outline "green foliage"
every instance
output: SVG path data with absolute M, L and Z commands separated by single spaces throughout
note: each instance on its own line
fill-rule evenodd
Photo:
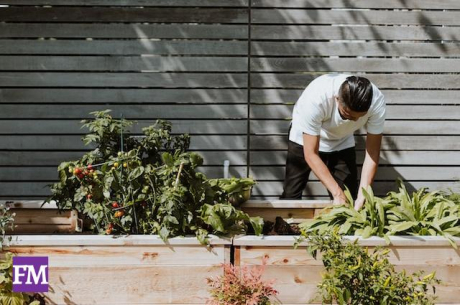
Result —
M 459 204 L 451 200 L 451 196 L 442 193 L 438 191 L 428 192 L 425 187 L 410 195 L 400 180 L 398 192 L 390 192 L 384 199 L 374 196 L 371 189 L 367 191 L 363 190 L 366 200 L 364 207 L 359 211 L 354 210 L 354 204 L 349 192 L 346 191 L 348 201 L 346 205 L 330 208 L 310 222 L 306 222 L 300 225 L 301 230 L 306 233 L 315 234 L 323 234 L 331 228 L 338 228 L 340 234 L 349 235 L 359 235 L 365 238 L 372 236 L 384 237 L 389 244 L 389 235 L 421 235 L 444 236 L 451 242 L 452 246 L 457 247 L 451 236 L 460 236 L 460 217 Z
M 359 246 L 357 242 L 343 242 L 341 236 L 334 230 L 322 235 L 308 235 L 308 245 L 307 251 L 316 259 L 318 253 L 321 253 L 321 258 L 326 270 L 322 276 L 322 280 L 318 285 L 318 298 L 324 303 L 331 304 L 335 301 L 340 305 L 405 305 L 414 304 L 425 305 L 434 304 L 435 285 L 440 283 L 433 273 L 423 276 L 423 271 L 418 272 L 408 275 L 404 271 L 400 272 L 395 271 L 394 265 L 389 262 L 388 257 L 389 249 L 377 248 L 370 254 L 368 249 Z M 429 291 L 430 286 L 433 294 Z
M 58 208 L 73 208 L 90 218 L 94 224 L 90 228 L 95 232 L 102 234 L 157 234 L 164 240 L 170 237 L 194 234 L 204 243 L 208 234 L 231 234 L 244 232 L 247 228 L 245 222 L 249 222 L 254 228 L 256 232 L 260 232 L 260 218 L 252 218 L 228 204 L 226 191 L 214 180 L 208 180 L 205 175 L 197 171 L 197 167 L 203 164 L 203 159 L 199 154 L 187 151 L 190 144 L 190 137 L 186 135 L 171 135 L 172 126 L 169 122 L 158 120 L 155 125 L 143 128 L 144 137 L 132 137 L 125 129 L 133 125 L 131 121 L 114 119 L 105 111 L 92 113 L 97 117 L 92 121 L 83 121 L 91 133 L 84 138 L 85 143 L 94 143 L 96 148 L 83 156 L 80 160 L 64 162 L 58 167 L 60 181 L 50 186 L 53 194 L 47 201 L 56 200 Z M 121 132 L 123 136 L 123 151 L 119 151 L 121 147 Z
M 12 240 L 12 236 L 6 237 L 6 232 L 9 228 L 9 230 L 13 230 L 14 228 L 14 221 L 15 213 L 13 213 L 9 212 L 10 208 L 6 205 L 4 204 L 0 204 L 0 251 L 4 245 L 8 242 Z
M 13 292 L 13 257 L 14 255 L 10 252 L 5 252 L 5 260 L 0 260 L 0 304 L 5 305 L 41 305 L 40 301 L 34 299 L 34 297 L 29 295 L 25 293 L 19 293 Z

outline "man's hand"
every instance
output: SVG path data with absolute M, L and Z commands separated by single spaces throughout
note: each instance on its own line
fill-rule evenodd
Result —
M 342 189 L 341 191 L 341 188 L 337 194 L 333 196 L 333 205 L 342 205 L 346 204 L 347 200 L 345 195 Z
M 361 209 L 365 202 L 365 198 L 364 197 L 361 193 L 360 191 L 360 194 L 359 194 L 357 199 L 355 200 L 354 209 L 357 211 Z

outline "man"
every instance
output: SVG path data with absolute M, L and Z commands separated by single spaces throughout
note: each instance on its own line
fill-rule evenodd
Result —
M 355 199 L 355 210 L 360 209 L 364 203 L 365 199 L 361 190 L 371 185 L 377 170 L 379 158 L 386 108 L 384 97 L 380 90 L 366 78 L 340 74 L 328 74 L 317 78 L 309 84 L 295 104 L 289 134 L 288 151 L 284 189 L 281 199 L 300 199 L 307 183 L 309 174 L 313 172 L 327 189 L 330 197 L 335 205 L 347 202 L 343 191 L 346 185 Z M 361 180 L 358 188 L 355 146 L 353 132 L 364 126 L 367 131 L 365 158 L 361 174 Z

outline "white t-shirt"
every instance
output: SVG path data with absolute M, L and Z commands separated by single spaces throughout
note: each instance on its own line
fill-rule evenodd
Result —
M 349 75 L 347 74 L 327 74 L 319 77 L 312 81 L 303 92 L 294 106 L 292 120 L 292 126 L 289 136 L 289 140 L 301 145 L 303 145 L 303 133 L 311 135 L 320 135 L 320 142 L 319 151 L 325 152 L 329 152 L 341 150 L 355 146 L 353 132 L 364 126 L 370 134 L 381 134 L 383 131 L 386 111 L 384 97 L 380 90 L 372 83 L 373 97 L 370 108 L 365 116 L 361 117 L 356 121 L 342 119 L 338 111 L 337 105 L 334 96 L 338 95 L 340 87 Z

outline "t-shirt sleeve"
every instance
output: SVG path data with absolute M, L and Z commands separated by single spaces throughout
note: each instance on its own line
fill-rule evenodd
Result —
M 306 101 L 294 112 L 293 117 L 293 122 L 302 133 L 304 133 L 315 136 L 320 135 L 322 123 L 324 119 L 324 112 L 321 108 L 316 102 L 311 100 L 312 101 Z
M 376 106 L 368 121 L 366 125 L 367 132 L 371 134 L 382 134 L 384 129 L 384 124 L 386 116 L 386 105 L 383 94 L 380 93 L 379 97 L 375 100 L 376 104 Z

